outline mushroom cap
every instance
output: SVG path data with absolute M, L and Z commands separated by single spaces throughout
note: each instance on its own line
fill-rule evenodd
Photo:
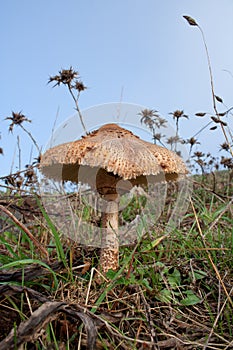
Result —
M 59 145 L 47 150 L 42 157 L 40 167 L 43 174 L 50 178 L 66 181 L 81 182 L 78 173 L 81 165 L 84 170 L 87 179 L 88 177 L 88 171 L 95 169 L 101 169 L 102 175 L 98 177 L 102 179 L 104 187 L 104 174 L 109 174 L 112 178 L 116 178 L 116 182 L 121 178 L 124 180 L 129 180 L 133 185 L 138 184 L 136 180 L 146 176 L 163 174 L 167 180 L 176 180 L 179 175 L 186 175 L 188 171 L 182 159 L 175 153 L 165 148 L 145 141 L 134 135 L 132 132 L 121 127 L 116 124 L 106 124 L 79 140 Z

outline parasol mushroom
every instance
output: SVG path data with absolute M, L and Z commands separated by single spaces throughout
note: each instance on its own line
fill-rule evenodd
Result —
M 87 183 L 87 184 L 96 189 L 106 202 L 106 206 L 102 215 L 102 237 L 100 259 L 100 267 L 103 273 L 106 273 L 109 269 L 116 270 L 118 267 L 119 246 L 118 241 L 118 208 L 120 195 L 127 192 L 134 186 L 147 186 L 147 180 L 148 176 L 152 176 L 155 182 L 159 182 L 164 179 L 167 181 L 176 181 L 178 177 L 188 174 L 186 166 L 180 157 L 175 153 L 165 148 L 145 141 L 136 136 L 130 131 L 120 127 L 116 124 L 106 124 L 79 140 L 73 142 L 61 144 L 46 151 L 42 157 L 40 167 L 43 174 L 47 177 L 57 180 Z

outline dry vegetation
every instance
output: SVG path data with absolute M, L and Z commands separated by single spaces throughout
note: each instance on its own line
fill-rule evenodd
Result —
M 110 272 L 107 280 L 99 284 L 95 277 L 95 268 L 98 264 L 98 249 L 88 249 L 77 245 L 58 235 L 48 217 L 42 213 L 34 196 L 24 195 L 17 193 L 8 195 L 4 193 L 1 197 L 1 244 L 0 249 L 1 269 L 0 278 L 2 327 L 0 333 L 0 349 L 14 349 L 26 342 L 25 349 L 127 349 L 227 349 L 232 347 L 232 321 L 233 313 L 232 294 L 233 290 L 232 257 L 232 190 L 229 186 L 229 172 L 217 172 L 215 179 L 215 192 L 212 188 L 213 179 L 211 174 L 205 176 L 205 185 L 195 180 L 192 202 L 180 228 L 168 236 L 163 235 L 167 215 L 165 211 L 157 224 L 157 229 L 147 233 L 141 242 L 132 247 L 122 247 L 120 258 L 120 271 Z M 121 215 L 132 215 L 137 209 L 137 200 Z M 167 198 L 167 211 L 172 198 Z M 28 231 L 33 235 L 35 242 L 28 236 Z
M 169 235 L 165 234 L 168 217 L 176 195 L 174 188 L 169 188 L 165 208 L 155 227 L 145 234 L 141 240 L 133 245 L 122 247 L 120 253 L 120 268 L 117 272 L 109 271 L 106 279 L 96 279 L 99 254 L 98 249 L 84 247 L 65 238 L 54 226 L 45 210 L 37 193 L 37 168 L 40 157 L 25 169 L 1 178 L 0 209 L 0 310 L 1 316 L 0 339 L 0 349 L 136 349 L 233 349 L 233 264 L 232 260 L 233 246 L 232 225 L 233 221 L 232 184 L 233 169 L 232 152 L 232 135 L 227 123 L 228 117 L 232 117 L 231 109 L 218 113 L 216 102 L 222 104 L 222 99 L 215 95 L 212 84 L 213 105 L 215 113 L 211 116 L 207 124 L 212 130 L 220 127 L 223 131 L 223 141 L 220 147 L 225 155 L 218 159 L 193 148 L 199 146 L 198 134 L 185 141 L 180 138 L 180 120 L 189 118 L 182 110 L 171 113 L 176 123 L 176 134 L 166 142 L 174 151 L 180 142 L 188 144 L 190 152 L 190 166 L 194 175 L 189 178 L 193 183 L 193 191 L 189 206 L 181 224 Z M 75 102 L 77 112 L 81 115 L 78 106 L 79 93 L 86 88 L 79 80 L 77 72 L 70 68 L 50 78 L 50 82 L 66 85 Z M 163 142 L 162 128 L 167 122 L 154 110 L 143 110 L 138 118 L 152 131 L 154 142 Z M 140 210 L 143 200 L 136 196 L 120 214 L 122 222 L 131 220 Z M 24 125 L 30 120 L 21 113 L 13 113 L 10 117 L 10 132 L 15 126 L 22 127 L 35 146 L 36 141 Z M 99 222 L 99 217 L 91 218 L 90 208 L 80 201 L 79 206 L 83 206 L 84 219 Z M 192 18 L 185 16 L 190 25 L 200 28 Z M 209 117 L 203 112 L 197 112 L 196 117 Z

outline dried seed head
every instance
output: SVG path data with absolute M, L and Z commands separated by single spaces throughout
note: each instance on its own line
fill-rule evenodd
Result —
M 223 102 L 222 98 L 216 95 L 214 95 L 216 100 L 221 103 L 223 103 Z
M 75 89 L 80 92 L 86 90 L 84 89 L 88 89 L 87 88 L 82 81 L 76 81 L 73 87 Z
M 203 117 L 207 114 L 203 112 L 198 112 L 200 113 L 196 113 L 195 116 L 202 117 Z
M 195 20 L 191 17 L 190 16 L 184 15 L 183 18 L 185 18 L 190 25 L 193 26 L 198 26 L 198 25 Z
M 49 79 L 49 83 L 53 82 L 57 82 L 56 83 L 54 86 L 62 84 L 66 85 L 70 85 L 74 79 L 78 76 L 78 72 L 74 70 L 73 70 L 72 66 L 68 69 L 62 69 L 61 72 L 60 70 L 58 75 L 52 76 Z

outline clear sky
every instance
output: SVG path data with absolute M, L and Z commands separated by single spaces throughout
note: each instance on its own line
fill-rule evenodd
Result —
M 183 109 L 190 119 L 181 121 L 181 136 L 188 138 L 192 136 L 209 121 L 208 117 L 199 119 L 193 115 L 197 112 L 213 112 L 208 67 L 203 44 L 199 30 L 195 27 L 189 26 L 182 16 L 191 15 L 201 26 L 205 34 L 212 65 L 216 94 L 222 97 L 227 107 L 219 105 L 219 111 L 224 111 L 233 106 L 233 0 L 227 0 L 116 0 L 37 0 L 9 0 L 0 2 L 0 73 L 1 81 L 0 128 L 1 136 L 0 145 L 4 150 L 4 156 L 0 156 L 0 176 L 7 174 L 13 160 L 17 167 L 17 135 L 19 135 L 23 156 L 22 165 L 28 162 L 32 145 L 27 135 L 21 133 L 16 126 L 12 136 L 7 130 L 10 121 L 3 121 L 13 111 L 17 112 L 22 111 L 33 123 L 26 125 L 40 146 L 44 147 L 50 137 L 55 118 L 58 112 L 58 125 L 74 114 L 74 104 L 64 87 L 53 89 L 51 84 L 47 85 L 48 77 L 56 74 L 60 69 L 72 67 L 77 69 L 88 88 L 80 97 L 80 108 L 85 109 L 97 104 L 122 101 L 146 106 L 157 110 L 172 124 L 172 118 L 167 114 L 177 109 Z M 224 141 L 220 131 L 209 132 L 208 128 L 201 138 L 202 147 L 205 152 L 209 150 L 218 154 L 218 144 Z M 232 114 L 229 118 L 229 124 L 233 125 Z

